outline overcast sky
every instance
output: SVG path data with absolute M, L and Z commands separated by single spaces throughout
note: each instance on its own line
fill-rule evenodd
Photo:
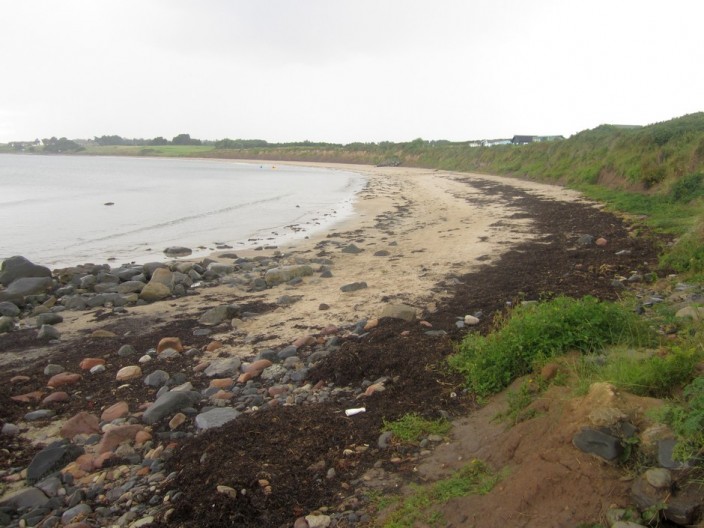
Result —
M 577 1 L 555 0 L 119 0 L 0 0 L 0 142 L 58 136 L 78 138 L 115 134 L 131 138 L 172 137 L 183 132 L 200 139 L 255 138 L 271 141 L 407 141 L 415 138 L 460 140 L 507 137 L 517 134 L 570 134 L 605 123 L 648 124 L 704 109 L 704 45 L 702 39 L 704 1 L 599 0 Z

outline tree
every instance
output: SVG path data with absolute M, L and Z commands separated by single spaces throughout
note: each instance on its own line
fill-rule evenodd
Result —
M 180 134 L 172 139 L 172 144 L 177 145 L 200 145 L 202 140 L 191 138 L 189 134 Z

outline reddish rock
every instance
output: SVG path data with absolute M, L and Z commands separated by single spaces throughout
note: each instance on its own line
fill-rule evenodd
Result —
M 116 334 L 112 332 L 107 330 L 100 329 L 93 332 L 92 331 L 91 337 L 98 338 L 114 338 L 118 336 Z
M 23 403 L 27 403 L 36 402 L 42 399 L 45 393 L 41 391 L 35 391 L 11 397 L 12 400 L 18 402 Z
M 600 237 L 595 242 L 596 245 L 602 247 L 606 246 L 608 242 L 606 238 Z
M 62 372 L 51 377 L 47 383 L 47 386 L 53 388 L 57 388 L 61 386 L 74 384 L 81 380 L 82 376 L 79 374 L 67 372 Z
M 140 425 L 133 425 L 129 424 L 115 427 L 108 430 L 104 435 L 98 446 L 97 453 L 102 454 L 113 450 L 123 442 L 130 442 L 134 440 L 137 433 L 144 428 Z
M 312 345 L 316 343 L 316 339 L 312 336 L 302 336 L 295 340 L 292 344 L 298 348 L 300 348 L 304 346 L 308 346 Z
M 211 352 L 216 350 L 222 347 L 223 346 L 221 342 L 217 341 L 211 341 L 205 348 L 206 351 Z
M 289 391 L 288 387 L 284 385 L 278 385 L 270 387 L 269 386 L 268 392 L 270 396 L 275 397 L 275 396 L 283 394 Z
M 313 386 L 312 390 L 315 391 L 322 389 L 324 386 L 325 388 L 325 382 L 324 380 L 320 380 Z
M 120 401 L 111 406 L 104 410 L 100 417 L 102 421 L 110 422 L 116 419 L 123 418 L 129 414 L 129 407 L 126 401 Z
M 251 370 L 240 375 L 237 380 L 238 383 L 246 383 L 246 382 L 259 376 L 262 372 L 262 370 Z
M 234 384 L 234 380 L 231 378 L 217 378 L 210 381 L 209 387 L 213 387 L 221 389 L 227 389 L 231 388 Z
M 421 319 L 420 324 L 421 325 L 427 328 L 432 328 L 432 324 L 429 322 Z
M 167 349 L 172 349 L 178 352 L 183 352 L 184 348 L 179 337 L 163 337 L 159 342 L 156 350 L 158 354 Z
M 98 417 L 83 410 L 66 421 L 60 430 L 60 435 L 64 438 L 71 439 L 80 434 L 91 434 L 100 432 L 99 421 Z
M 86 453 L 79 456 L 75 461 L 79 468 L 84 471 L 88 473 L 92 472 L 94 468 L 95 457 L 90 454 Z
M 231 392 L 223 390 L 219 390 L 219 391 L 211 396 L 212 399 L 228 400 L 233 398 L 234 394 Z
M 48 395 L 42 402 L 42 404 L 47 404 L 64 402 L 70 399 L 69 395 L 65 392 L 61 391 L 56 391 Z
M 147 431 L 143 430 L 137 432 L 135 436 L 135 445 L 140 446 L 146 442 L 152 439 L 152 435 Z
M 30 381 L 31 377 L 24 375 L 16 375 L 10 379 L 10 382 L 14 384 L 17 383 L 23 383 L 29 381 Z
M 103 365 L 107 362 L 103 359 L 99 358 L 86 358 L 81 361 L 79 366 L 83 370 L 89 370 L 95 366 L 99 365 Z
M 117 372 L 116 379 L 118 381 L 126 381 L 142 377 L 142 372 L 140 367 L 135 365 L 131 365 L 122 368 Z
M 193 367 L 193 371 L 196 372 L 200 372 L 206 369 L 210 364 L 210 362 L 206 361 L 200 363 Z
M 325 336 L 337 334 L 339 332 L 339 328 L 335 325 L 329 325 L 322 329 L 321 334 L 321 335 Z
M 245 373 L 258 370 L 261 371 L 268 367 L 272 365 L 272 361 L 265 359 L 261 359 L 245 365 L 242 365 L 241 370 Z

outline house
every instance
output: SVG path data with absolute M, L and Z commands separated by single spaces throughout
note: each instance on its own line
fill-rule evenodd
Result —
M 536 141 L 536 136 L 526 135 L 514 135 L 511 141 L 512 144 L 517 145 L 521 145 L 531 143 L 535 141 Z

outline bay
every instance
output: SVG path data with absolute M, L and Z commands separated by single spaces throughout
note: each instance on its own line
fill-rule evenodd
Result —
M 208 254 L 220 247 L 231 246 L 233 251 L 265 245 L 275 246 L 327 229 L 352 213 L 355 197 L 365 184 L 364 177 L 348 171 L 271 164 L 245 163 L 228 160 L 22 155 L 0 155 L 0 226 L 4 227 L 0 241 L 0 260 L 13 255 L 23 255 L 36 263 L 56 268 L 86 263 L 117 263 L 165 260 L 163 250 L 169 246 L 185 246 L 193 249 L 195 256 Z

